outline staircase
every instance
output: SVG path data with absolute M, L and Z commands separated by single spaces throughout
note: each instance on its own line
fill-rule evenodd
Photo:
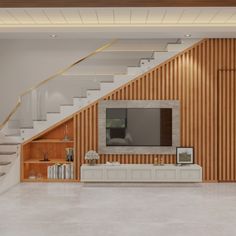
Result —
M 187 40 L 167 43 L 165 49 L 161 51 L 142 50 L 142 46 L 138 47 L 133 51 L 128 48 L 115 52 L 108 48 L 90 58 L 86 62 L 82 62 L 64 73 L 59 75 L 57 79 L 43 83 L 34 90 L 22 97 L 18 108 L 2 129 L 0 133 L 0 193 L 10 187 L 19 182 L 20 159 L 19 154 L 19 144 L 28 140 L 71 115 L 75 113 L 109 93 L 153 68 L 193 45 L 200 40 L 187 39 Z M 61 94 L 68 94 L 61 100 Z M 58 107 L 54 105 L 55 101 L 59 101 Z M 30 106 L 31 110 L 24 110 Z M 78 85 L 77 78 L 80 78 Z M 54 103 L 49 104 L 53 99 Z M 26 114 L 24 118 L 21 117 Z
M 0 143 L 0 193 L 4 192 L 5 191 L 11 187 L 19 183 L 20 177 L 20 146 L 16 143 Z

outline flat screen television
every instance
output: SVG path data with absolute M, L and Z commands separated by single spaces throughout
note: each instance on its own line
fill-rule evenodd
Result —
M 172 108 L 106 108 L 106 146 L 172 146 Z

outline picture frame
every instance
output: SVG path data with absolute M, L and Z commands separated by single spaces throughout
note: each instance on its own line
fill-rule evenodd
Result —
M 194 164 L 194 147 L 177 147 L 176 150 L 176 164 L 182 164 L 180 165 L 189 164 Z

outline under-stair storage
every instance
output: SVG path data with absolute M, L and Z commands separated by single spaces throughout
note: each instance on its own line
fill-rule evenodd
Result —
M 67 182 L 76 180 L 76 134 L 75 130 L 76 124 L 76 116 L 75 116 L 61 123 L 56 126 L 33 139 L 23 145 L 22 156 L 22 170 L 21 177 L 22 181 L 33 182 L 44 182 L 58 182 L 63 181 Z

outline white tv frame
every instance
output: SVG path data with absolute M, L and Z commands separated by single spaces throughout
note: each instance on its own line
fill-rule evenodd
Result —
M 180 146 L 180 104 L 179 100 L 104 100 L 99 102 L 98 107 L 98 128 L 99 136 L 98 134 L 99 139 L 98 141 L 99 145 L 98 150 L 100 154 L 176 154 L 176 147 Z M 106 108 L 172 108 L 172 146 L 106 146 Z

